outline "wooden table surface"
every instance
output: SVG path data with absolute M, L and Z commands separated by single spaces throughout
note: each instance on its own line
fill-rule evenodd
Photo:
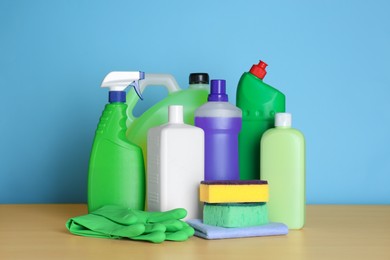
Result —
M 195 236 L 184 242 L 164 242 L 160 244 L 127 240 L 115 240 L 81 237 L 69 233 L 65 227 L 66 221 L 71 217 L 86 214 L 87 210 L 85 204 L 34 204 L 32 205 L 0 205 L 0 259 L 116 259 L 234 259 L 265 259 L 269 260 L 280 259 L 385 259 L 390 260 L 390 206 L 381 206 L 311 205 L 307 206 L 306 224 L 304 229 L 295 231 L 291 230 L 287 236 L 263 237 L 216 240 L 205 240 Z

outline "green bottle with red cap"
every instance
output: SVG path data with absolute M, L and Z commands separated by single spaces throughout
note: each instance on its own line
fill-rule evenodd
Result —
M 274 127 L 275 113 L 285 112 L 285 95 L 280 91 L 265 83 L 263 80 L 266 74 L 266 63 L 261 61 L 257 64 L 253 65 L 249 72 L 243 73 L 238 84 L 236 96 L 236 104 L 242 111 L 242 128 L 239 137 L 239 159 L 240 179 L 245 180 L 260 179 L 260 141 L 264 132 L 270 128 Z

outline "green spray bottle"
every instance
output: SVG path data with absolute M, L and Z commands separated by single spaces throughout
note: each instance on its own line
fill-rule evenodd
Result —
M 191 73 L 189 77 L 189 87 L 186 89 L 181 89 L 172 75 L 168 74 L 159 74 L 145 73 L 145 77 L 144 80 L 140 81 L 139 87 L 141 94 L 146 87 L 163 86 L 168 90 L 168 96 L 148 109 L 140 117 L 135 117 L 132 112 L 139 99 L 135 92 L 128 92 L 127 99 L 128 108 L 127 113 L 128 119 L 127 124 L 128 128 L 126 134 L 128 140 L 142 148 L 145 164 L 147 164 L 147 134 L 149 129 L 161 125 L 168 123 L 168 107 L 171 105 L 182 105 L 184 108 L 183 114 L 184 124 L 194 125 L 194 113 L 196 109 L 206 103 L 210 89 L 209 84 L 209 75 L 206 73 Z
M 285 111 L 285 95 L 281 92 L 262 81 L 266 73 L 266 62 L 260 61 L 258 65 L 253 65 L 249 72 L 243 73 L 238 84 L 236 99 L 236 104 L 242 111 L 242 128 L 239 137 L 239 157 L 240 179 L 245 180 L 260 179 L 260 141 L 262 136 L 265 131 L 274 126 L 274 118 L 276 113 Z
M 127 118 L 126 111 L 127 110 L 125 89 L 130 85 L 134 87 L 139 97 L 142 98 L 138 87 L 138 81 L 144 78 L 144 73 L 137 71 L 135 72 L 111 72 L 103 80 L 101 87 L 105 88 L 109 88 L 109 102 L 105 107 L 99 122 L 95 135 L 89 164 L 88 181 L 88 208 L 89 212 L 93 211 L 105 205 L 111 204 L 134 209 L 144 210 L 145 198 L 145 174 L 143 157 L 142 152 L 140 147 L 130 142 L 126 138 L 126 122 Z

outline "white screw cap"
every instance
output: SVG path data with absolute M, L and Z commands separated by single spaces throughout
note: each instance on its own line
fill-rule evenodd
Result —
M 183 122 L 183 106 L 179 105 L 170 105 L 168 114 L 169 122 L 170 123 L 182 124 Z
M 292 117 L 291 113 L 276 113 L 275 118 L 275 127 L 291 127 L 292 123 Z

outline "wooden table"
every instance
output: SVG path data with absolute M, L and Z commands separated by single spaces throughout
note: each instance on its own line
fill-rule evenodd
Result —
M 127 240 L 113 240 L 82 237 L 70 234 L 65 227 L 65 222 L 71 217 L 82 215 L 87 212 L 85 204 L 57 204 L 39 205 L 0 205 L 0 259 L 106 259 L 110 260 L 123 259 L 182 259 L 186 260 L 195 259 L 264 259 L 268 260 L 281 259 L 379 259 L 390 259 L 390 206 L 364 206 L 308 205 L 307 210 L 307 222 L 304 230 L 292 231 L 286 236 L 264 237 L 218 240 L 205 240 L 194 236 L 185 242 L 165 242 L 158 244 Z

